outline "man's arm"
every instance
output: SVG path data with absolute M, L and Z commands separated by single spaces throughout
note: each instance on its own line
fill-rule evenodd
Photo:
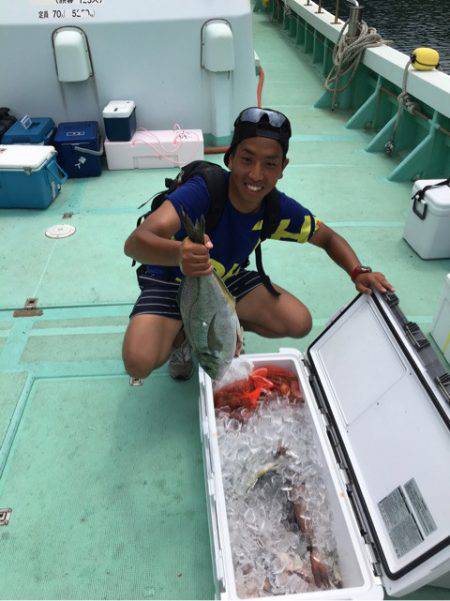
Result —
M 179 266 L 184 274 L 191 276 L 207 275 L 213 270 L 209 257 L 209 251 L 213 244 L 205 234 L 205 245 L 193 243 L 189 238 L 185 238 L 182 242 L 170 239 L 181 229 L 181 223 L 177 213 L 171 202 L 166 200 L 157 210 L 149 215 L 134 231 L 125 242 L 124 251 L 126 255 L 141 263 L 165 266 Z
M 323 223 L 320 223 L 320 226 L 311 238 L 310 243 L 324 249 L 330 257 L 335 262 L 350 275 L 355 267 L 362 265 L 357 256 L 345 239 Z M 394 291 L 394 289 L 382 273 L 376 272 L 364 273 L 357 276 L 354 281 L 356 287 L 359 292 L 370 294 L 373 287 L 381 292 Z

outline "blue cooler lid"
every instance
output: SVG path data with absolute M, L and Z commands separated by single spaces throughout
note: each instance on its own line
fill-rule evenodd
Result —
M 87 121 L 85 122 L 65 122 L 59 124 L 55 136 L 54 141 L 56 144 L 71 143 L 77 144 L 96 141 L 99 135 L 99 129 L 98 122 L 94 121 Z
M 55 125 L 54 121 L 50 118 L 32 118 L 30 126 L 27 129 L 19 120 L 11 126 L 4 135 L 2 142 L 5 144 L 18 142 L 27 143 L 25 142 L 36 143 L 44 141 L 48 134 L 54 129 Z

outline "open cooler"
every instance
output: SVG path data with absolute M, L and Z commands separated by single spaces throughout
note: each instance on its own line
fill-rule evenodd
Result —
M 336 316 L 309 348 L 305 356 L 295 349 L 280 349 L 279 353 L 242 356 L 234 361 L 250 360 L 254 366 L 280 366 L 296 373 L 303 392 L 305 406 L 313 423 L 314 436 L 323 471 L 340 568 L 341 587 L 288 596 L 300 599 L 374 599 L 383 597 L 383 586 L 390 595 L 402 596 L 427 584 L 450 587 L 450 435 L 450 377 L 416 324 L 408 321 L 398 307 L 398 299 L 393 293 L 360 295 Z M 238 599 L 230 536 L 214 401 L 213 382 L 200 367 L 200 423 L 203 448 L 210 531 L 217 596 L 223 599 Z

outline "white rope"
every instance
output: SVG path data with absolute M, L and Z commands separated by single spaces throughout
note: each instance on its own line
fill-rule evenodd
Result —
M 378 34 L 376 29 L 368 26 L 366 22 L 362 20 L 359 25 L 360 25 L 359 33 L 355 36 L 344 35 L 345 30 L 349 27 L 349 20 L 347 20 L 340 32 L 339 36 L 333 51 L 333 66 L 325 81 L 324 86 L 328 91 L 333 93 L 331 109 L 334 110 L 336 103 L 336 95 L 346 89 L 352 81 L 362 58 L 365 49 L 371 47 L 377 47 L 382 45 L 391 43 L 391 41 L 385 40 Z M 351 72 L 349 79 L 343 86 L 339 87 L 339 82 L 342 77 Z

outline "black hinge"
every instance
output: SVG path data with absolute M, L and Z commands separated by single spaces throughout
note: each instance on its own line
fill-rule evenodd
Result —
M 327 426 L 326 431 L 334 453 L 336 459 L 340 468 L 346 472 L 346 476 L 348 481 L 348 465 L 336 434 L 331 426 Z
M 449 403 L 450 405 L 450 374 L 446 372 L 440 376 L 436 377 L 435 380 L 441 393 L 442 393 L 448 404 Z
M 327 415 L 328 413 L 326 406 L 321 389 L 317 382 L 317 380 L 314 375 L 310 371 L 309 381 L 314 394 L 315 399 L 319 409 L 323 414 Z
M 372 566 L 374 574 L 379 577 L 381 576 L 381 564 L 379 554 L 370 530 L 367 520 L 356 493 L 353 484 L 347 483 L 346 487 L 347 493 L 354 511 L 355 516 L 357 521 L 361 536 L 362 536 L 365 542 L 370 548 L 371 554 L 373 555 L 372 562 Z
M 415 322 L 407 322 L 404 326 L 405 333 L 412 343 L 417 350 L 421 350 L 426 347 L 430 346 L 430 343 L 418 326 Z

